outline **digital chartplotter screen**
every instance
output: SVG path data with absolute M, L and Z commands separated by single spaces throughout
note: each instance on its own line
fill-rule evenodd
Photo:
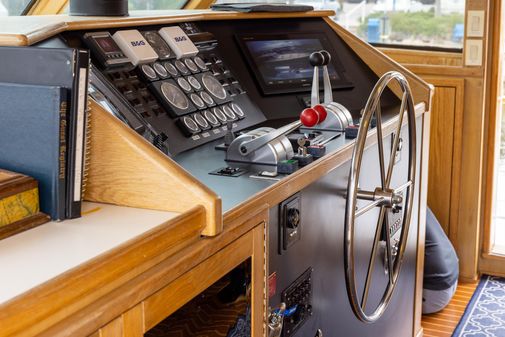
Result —
M 239 35 L 238 39 L 243 48 L 242 49 L 251 68 L 255 74 L 264 94 L 285 93 L 310 90 L 312 84 L 313 68 L 308 61 L 311 53 L 325 49 L 335 58 L 335 54 L 331 51 L 323 36 L 316 34 L 292 34 L 290 35 Z M 351 83 L 346 79 L 342 71 L 336 67 L 337 61 L 333 59 L 328 68 L 331 84 L 334 89 L 352 87 Z M 322 76 L 322 70 L 319 75 Z

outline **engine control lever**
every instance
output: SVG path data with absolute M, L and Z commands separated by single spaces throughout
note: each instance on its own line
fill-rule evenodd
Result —
M 309 57 L 309 61 L 311 65 L 314 68 L 312 85 L 311 94 L 311 106 L 316 106 L 314 105 L 320 104 L 319 91 L 319 67 L 324 65 L 325 61 L 325 58 L 321 52 L 313 52 Z
M 264 135 L 242 143 L 240 144 L 239 151 L 241 155 L 246 156 L 269 143 L 279 137 L 287 134 L 297 129 L 302 125 L 302 121 L 296 121 L 282 127 L 268 133 Z
M 302 126 L 306 126 L 310 127 L 322 122 L 323 122 L 327 115 L 324 107 L 319 105 L 317 108 L 308 108 L 303 110 L 300 116 L 300 120 L 291 123 L 253 139 L 242 142 L 239 147 L 239 151 L 242 156 L 246 156 L 276 139 L 282 136 L 286 135 Z
M 317 52 L 312 53 L 309 57 L 309 62 L 314 68 L 312 85 L 311 94 L 311 106 L 316 106 L 314 105 L 320 104 L 319 89 L 319 67 L 322 67 L 323 73 L 324 97 L 324 104 L 329 104 L 333 102 L 332 88 L 329 75 L 328 66 L 331 60 L 331 54 L 325 50 L 322 50 Z
M 329 104 L 333 102 L 332 88 L 329 75 L 328 66 L 331 60 L 331 56 L 330 53 L 325 50 L 321 50 L 319 53 L 324 56 L 323 71 L 324 95 L 324 105 Z

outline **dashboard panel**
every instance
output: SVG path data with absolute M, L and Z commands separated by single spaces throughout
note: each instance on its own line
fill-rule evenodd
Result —
M 60 37 L 65 45 L 90 49 L 93 65 L 91 77 L 96 100 L 102 99 L 112 112 L 168 155 L 173 156 L 224 137 L 230 131 L 239 132 L 257 126 L 279 126 L 296 119 L 304 108 L 310 105 L 310 91 L 312 71 L 307 55 L 319 48 L 327 49 L 332 57 L 329 69 L 334 100 L 345 106 L 357 120 L 377 77 L 331 29 L 320 17 L 304 19 L 208 21 L 102 30 L 65 32 Z M 394 95 L 389 95 L 385 105 L 398 103 Z

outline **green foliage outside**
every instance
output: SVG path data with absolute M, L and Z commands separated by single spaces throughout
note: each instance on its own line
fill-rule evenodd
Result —
M 456 13 L 440 15 L 435 15 L 434 10 L 424 12 L 378 12 L 368 15 L 358 28 L 358 35 L 362 36 L 366 36 L 368 18 L 375 18 L 381 19 L 386 18 L 389 22 L 391 29 L 390 39 L 397 40 L 401 40 L 407 37 L 417 39 L 428 40 L 437 39 L 450 39 L 455 25 L 464 23 L 464 16 L 460 13 Z

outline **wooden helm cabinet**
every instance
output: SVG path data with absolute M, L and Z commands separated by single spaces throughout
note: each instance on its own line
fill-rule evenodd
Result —
M 300 191 L 309 195 L 327 179 L 344 175 L 355 141 L 341 138 L 328 148 L 327 154 L 313 163 L 278 181 L 266 183 L 255 180 L 253 189 L 241 190 L 249 177 L 210 179 L 204 161 L 200 170 L 192 155 L 213 149 L 213 145 L 205 144 L 169 158 L 93 100 L 90 115 L 90 157 L 88 185 L 85 197 L 87 201 L 146 209 L 175 212 L 177 216 L 163 224 L 79 265 L 0 304 L 0 336 L 140 336 L 245 260 L 251 257 L 252 289 L 252 336 L 265 336 L 268 307 L 276 304 L 277 299 L 269 299 L 268 274 L 274 271 L 277 243 L 274 239 L 277 222 L 277 208 L 280 203 Z M 59 16 L 6 18 L 0 31 L 0 45 L 51 47 L 52 42 L 90 31 L 169 26 L 192 21 L 212 31 L 222 43 L 227 30 L 259 26 L 268 22 L 297 31 L 310 27 L 319 27 L 346 48 L 340 51 L 353 60 L 353 67 L 363 71 L 355 80 L 356 92 L 364 93 L 383 74 L 391 70 L 401 71 L 409 81 L 416 105 L 418 156 L 415 198 L 416 210 L 413 214 L 408 284 L 413 299 L 407 327 L 402 330 L 405 335 L 415 336 L 421 333 L 420 322 L 424 236 L 431 87 L 417 77 L 333 22 L 329 17 L 335 13 L 324 11 L 316 11 L 304 13 L 266 13 L 248 14 L 202 11 L 178 11 L 167 13 L 133 15 L 127 18 L 92 18 Z M 270 107 L 279 103 L 272 98 L 267 99 L 261 95 L 243 59 L 227 59 L 235 72 L 242 65 L 238 73 L 250 98 L 269 119 L 273 119 Z M 302 109 L 278 110 L 281 117 L 291 119 Z M 375 131 L 371 129 L 366 141 L 367 149 L 376 145 Z M 383 132 L 386 138 L 390 136 L 395 118 L 389 118 Z M 216 169 L 227 164 L 220 158 L 207 160 Z M 287 108 L 299 105 L 298 94 L 292 94 Z M 351 110 L 355 118 L 359 117 L 360 101 L 367 97 L 360 98 Z M 400 91 L 391 86 L 390 100 L 394 101 Z M 339 297 L 337 306 L 348 306 L 347 297 Z M 337 101 L 350 95 L 337 91 L 333 92 Z M 238 197 L 234 198 L 230 182 L 238 182 L 235 187 Z M 280 276 L 280 287 L 290 283 Z M 235 45 L 232 55 L 239 53 Z M 333 331 L 325 331 L 331 337 Z

